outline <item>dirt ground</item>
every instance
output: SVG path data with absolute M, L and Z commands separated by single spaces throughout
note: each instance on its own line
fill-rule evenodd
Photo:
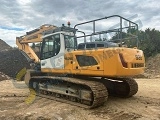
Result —
M 81 108 L 67 104 L 58 102 L 56 101 L 43 98 L 37 98 L 34 102 L 33 104 L 27 105 L 24 101 L 27 97 L 29 91 L 23 82 L 18 83 L 14 82 L 11 80 L 1 81 L 0 84 L 0 119 L 7 120 L 24 120 L 22 119 L 29 120 L 35 119 L 40 120 L 160 120 L 160 79 L 135 79 L 138 83 L 139 87 L 139 89 L 138 93 L 134 96 L 130 98 L 126 99 L 114 97 L 109 96 L 108 100 L 103 106 L 93 109 L 87 109 Z

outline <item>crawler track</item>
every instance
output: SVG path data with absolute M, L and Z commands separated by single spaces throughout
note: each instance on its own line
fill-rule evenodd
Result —
M 106 101 L 108 97 L 108 93 L 106 88 L 102 83 L 94 81 L 89 81 L 81 79 L 76 78 L 62 77 L 39 76 L 38 77 L 34 76 L 31 80 L 30 83 L 30 87 L 31 87 L 37 91 L 38 96 L 43 97 L 50 99 L 53 99 L 58 101 L 67 103 L 78 106 L 85 108 L 92 108 L 100 106 Z M 85 102 L 81 99 L 77 99 L 72 97 L 72 96 L 62 94 L 58 94 L 58 97 L 57 94 L 53 93 L 50 91 L 43 89 L 39 89 L 36 85 L 36 88 L 33 84 L 34 82 L 39 83 L 42 81 L 46 81 L 47 80 L 53 80 L 51 81 L 57 80 L 61 80 L 69 83 L 76 84 L 78 86 L 87 86 L 90 90 L 92 94 L 92 100 L 89 104 Z M 72 98 L 74 99 L 69 99 Z
M 63 77 L 43 76 L 35 76 L 31 78 L 30 83 L 30 88 L 35 90 L 37 95 L 41 97 L 42 97 L 55 100 L 62 102 L 67 103 L 81 107 L 86 108 L 92 108 L 100 106 L 106 101 L 108 97 L 108 93 L 112 96 L 122 97 L 125 98 L 130 97 L 136 94 L 138 90 L 138 85 L 136 81 L 134 79 L 130 78 L 101 78 L 103 79 L 95 78 L 82 78 L 84 77 L 77 78 Z M 71 86 L 77 90 L 86 90 L 83 88 L 87 87 L 90 93 L 91 91 L 92 95 L 92 96 L 89 97 L 90 101 L 83 100 L 82 98 L 78 98 L 69 94 L 60 93 L 39 87 L 39 84 L 43 81 L 45 84 L 48 80 L 51 81 L 57 81 L 55 80 L 66 82 L 59 85 L 63 85 L 62 86 L 59 87 L 65 89 L 67 88 L 63 87 L 64 83 L 66 86 L 66 83 L 70 83 L 75 84 Z M 32 84 L 36 83 L 36 86 Z
M 130 97 L 134 95 L 138 92 L 138 85 L 136 81 L 132 78 L 110 78 L 112 79 L 105 78 L 107 79 L 103 78 L 104 79 L 100 80 L 108 89 L 109 95 L 121 97 L 125 98 Z

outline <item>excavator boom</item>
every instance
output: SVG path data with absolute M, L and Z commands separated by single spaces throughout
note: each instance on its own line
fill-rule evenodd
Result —
M 38 61 L 39 63 L 39 58 L 32 49 L 29 44 L 30 43 L 38 43 L 42 42 L 43 31 L 44 32 L 47 30 L 51 30 L 57 28 L 56 26 L 52 25 L 51 25 L 45 24 L 47 25 L 43 25 L 36 29 L 29 32 L 26 32 L 26 35 L 20 36 L 21 37 L 16 37 L 16 45 L 17 45 L 19 50 L 23 51 L 23 54 L 26 54 L 28 58 L 29 56 L 30 60 L 32 60 L 37 63 Z

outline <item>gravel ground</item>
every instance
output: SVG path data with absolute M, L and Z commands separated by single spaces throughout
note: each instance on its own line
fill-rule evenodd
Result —
M 23 120 L 58 120 L 160 120 L 160 86 L 159 88 L 160 83 L 160 79 L 135 79 L 138 83 L 139 87 L 139 89 L 138 93 L 134 96 L 126 99 L 114 97 L 109 96 L 109 98 L 107 102 L 102 106 L 94 109 L 85 109 L 52 100 L 37 97 L 33 104 L 28 105 L 24 102 L 29 92 L 27 87 L 25 86 L 24 82 L 16 83 L 10 80 L 0 82 L 0 119 L 7 120 L 18 120 L 16 119 Z

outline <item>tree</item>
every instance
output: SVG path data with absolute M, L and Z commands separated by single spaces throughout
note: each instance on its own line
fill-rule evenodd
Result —
M 125 44 L 129 47 L 135 47 L 137 42 L 135 38 L 134 40 L 134 35 L 135 37 L 138 33 L 138 37 L 139 49 L 143 50 L 144 53 L 146 58 L 151 57 L 149 56 L 157 55 L 155 54 L 160 53 L 160 31 L 158 30 L 147 28 L 147 29 L 143 31 L 141 30 L 137 31 L 133 28 L 130 28 L 132 29 L 128 29 L 126 32 L 122 32 L 122 41 L 126 43 Z M 116 40 L 119 36 L 121 34 L 116 33 L 112 38 L 112 40 Z
M 158 53 L 160 53 L 160 31 L 153 29 L 148 28 L 144 31 L 141 31 L 139 35 L 140 43 L 141 43 L 140 45 L 140 49 L 141 49 L 143 50 L 146 57 L 149 57 L 154 55 Z

